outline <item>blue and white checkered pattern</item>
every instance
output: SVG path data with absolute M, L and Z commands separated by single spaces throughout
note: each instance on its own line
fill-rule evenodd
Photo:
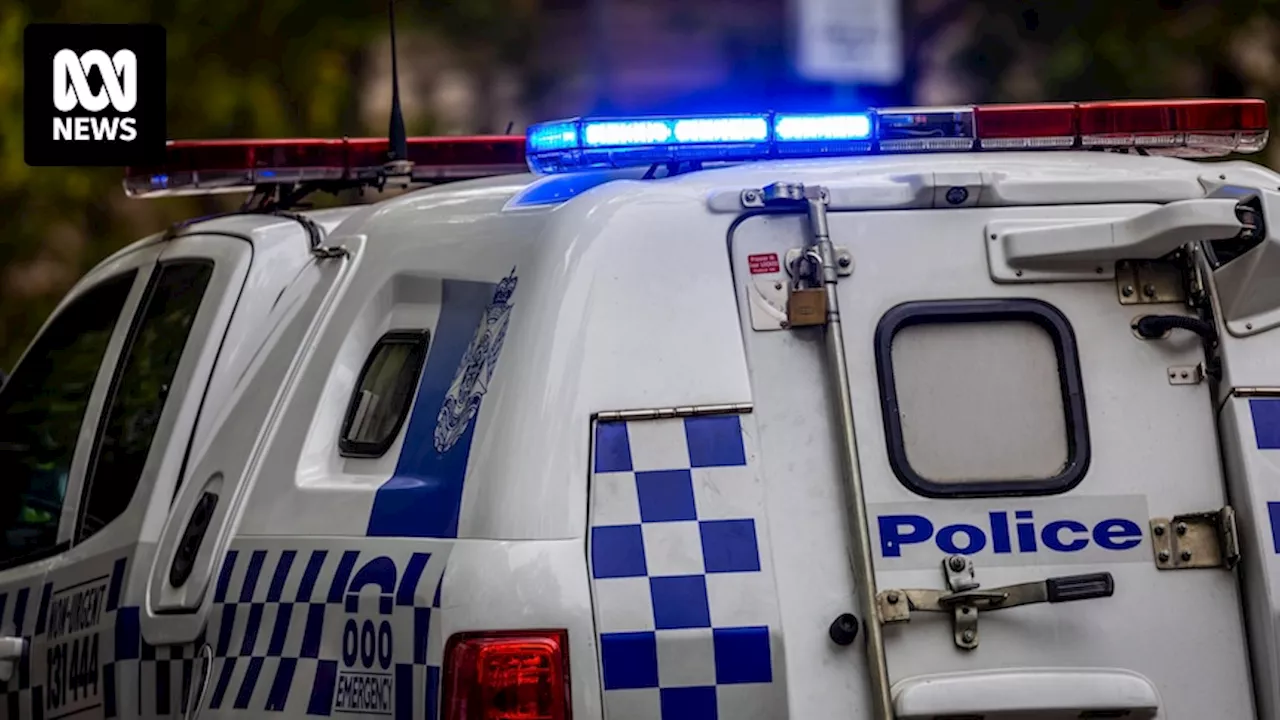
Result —
M 42 679 L 33 677 L 29 650 L 32 638 L 37 632 L 37 624 L 44 626 L 44 612 L 37 609 L 36 602 L 41 597 L 45 598 L 46 608 L 50 588 L 47 584 L 37 595 L 38 586 L 18 588 L 0 594 L 0 634 L 12 637 L 22 637 L 27 640 L 27 647 L 15 666 L 13 674 L 7 682 L 0 684 L 6 700 L 0 708 L 6 718 L 42 718 L 44 708 Z M 39 627 L 39 632 L 43 633 L 43 627 Z
M 686 418 L 596 423 L 591 496 L 590 560 L 607 720 L 697 720 L 771 718 L 785 714 L 781 637 L 776 592 L 770 561 L 763 485 L 755 470 L 748 418 L 730 413 Z
M 104 558 L 87 563 L 85 567 L 97 568 L 110 567 L 110 572 L 91 578 L 59 581 L 56 577 L 33 586 L 10 588 L 0 594 L 0 635 L 21 637 L 27 642 L 10 680 L 0 685 L 5 701 L 0 707 L 0 718 L 30 718 L 36 720 L 94 713 L 108 719 L 121 716 L 121 700 L 117 685 L 123 660 L 137 659 L 137 644 L 132 645 L 134 656 L 128 657 L 131 645 L 121 647 L 118 626 L 131 611 L 120 604 L 129 558 Z M 51 638 L 56 620 L 66 621 L 71 613 L 81 619 L 96 614 L 94 623 L 69 633 L 83 643 L 80 647 L 91 647 L 91 637 L 97 636 L 96 648 L 100 666 L 94 669 L 98 683 L 85 674 L 72 678 L 70 665 L 76 658 L 64 658 L 61 666 L 66 670 L 60 682 L 71 687 L 58 698 L 50 698 L 46 685 Z M 59 596 L 67 597 L 87 591 L 93 599 L 93 610 L 58 603 Z M 67 641 L 64 634 L 55 644 Z M 55 617 L 60 608 L 63 614 Z
M 142 637 L 139 607 L 122 604 L 129 558 L 94 560 L 71 567 L 72 573 L 52 573 L 44 584 L 0 590 L 0 635 L 23 637 L 29 641 L 10 681 L 0 684 L 0 719 L 52 720 L 63 717 L 171 717 L 185 710 L 200 663 L 196 658 L 207 637 L 215 655 L 201 716 L 278 712 L 324 716 L 348 713 L 437 720 L 442 646 L 437 614 L 448 546 L 439 544 L 422 553 L 423 541 L 364 543 L 365 550 L 333 550 L 332 541 L 263 540 L 236 544 L 228 553 L 217 581 L 207 632 L 188 645 L 152 646 Z M 58 621 L 82 617 L 81 605 L 57 604 L 60 597 L 87 596 L 86 603 L 103 602 L 96 624 L 71 633 L 80 639 L 97 634 L 100 673 L 89 694 L 74 686 L 56 708 L 46 687 L 46 653 Z M 342 707 L 343 701 L 369 702 L 369 680 L 386 690 L 379 709 Z M 367 621 L 371 630 L 367 654 L 359 644 Z M 86 579 L 79 575 L 108 566 L 111 572 Z
M 197 649 L 206 642 L 202 633 L 192 645 L 151 645 L 142 637 L 138 607 L 122 607 L 119 612 L 114 627 L 114 661 L 103 665 L 103 683 L 107 693 L 104 708 L 104 718 L 131 717 L 136 712 L 139 717 L 161 717 L 186 712 L 196 666 Z M 110 626 L 105 626 L 104 635 L 113 631 Z M 137 709 L 132 708 L 131 703 L 136 697 Z M 125 692 L 124 688 L 130 686 L 134 692 Z
M 436 720 L 442 644 L 432 616 L 440 607 L 443 553 L 346 551 L 316 548 L 307 551 L 262 546 L 229 551 L 217 583 L 209 630 L 215 658 L 204 706 L 215 715 L 225 712 L 277 712 L 323 716 L 343 714 L 344 678 L 356 676 L 363 682 L 385 683 L 390 692 L 373 708 L 348 709 L 355 714 Z M 366 642 L 362 632 L 366 621 L 372 629 L 387 623 L 390 631 L 384 636 L 371 631 Z M 359 641 L 369 643 L 366 657 Z

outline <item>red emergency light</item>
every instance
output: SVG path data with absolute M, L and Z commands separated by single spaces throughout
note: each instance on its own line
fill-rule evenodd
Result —
M 385 138 L 347 138 L 339 139 L 298 139 L 169 141 L 163 165 L 126 168 L 125 191 L 131 197 L 154 197 L 254 191 L 263 186 L 314 183 L 335 187 L 374 182 L 383 174 L 391 143 Z M 527 172 L 524 136 L 476 136 L 468 137 L 423 137 L 407 139 L 408 160 L 412 163 L 410 179 L 415 182 L 439 182 Z
M 1167 154 L 1185 157 L 1209 157 L 1260 151 L 1266 144 L 1269 130 L 1266 103 L 1258 99 L 1183 99 L 1178 100 L 1032 104 L 980 105 L 974 108 L 975 135 L 982 149 L 1027 149 L 1075 146 L 1078 137 L 1080 148 L 1142 148 L 1152 154 Z

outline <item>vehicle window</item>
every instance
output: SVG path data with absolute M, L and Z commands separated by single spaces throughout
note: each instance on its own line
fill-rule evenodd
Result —
M 172 381 L 213 270 L 212 264 L 206 261 L 162 263 L 150 284 L 137 320 L 130 331 L 121 362 L 107 400 L 106 411 L 86 477 L 77 540 L 81 541 L 95 534 L 126 510 L 139 483 L 169 392 Z
M 1081 479 L 1088 463 L 1088 444 L 1075 343 L 1067 319 L 1046 303 L 1029 300 L 911 302 L 890 310 L 878 330 L 877 353 L 891 466 L 900 480 L 915 492 L 932 497 L 1055 493 L 1067 490 Z
M 408 413 L 426 355 L 429 333 L 425 331 L 395 331 L 386 334 L 376 343 L 364 366 L 349 404 L 339 442 L 340 454 L 349 457 L 379 457 L 392 445 Z
M 58 527 L 73 455 L 90 396 L 111 336 L 136 276 L 135 270 L 102 282 L 72 301 L 48 325 L 0 391 L 0 528 L 5 538 L 0 550 L 0 566 L 10 566 L 56 553 Z

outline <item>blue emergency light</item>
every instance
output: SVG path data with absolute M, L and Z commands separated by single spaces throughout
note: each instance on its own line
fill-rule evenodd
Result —
M 1262 150 L 1267 138 L 1266 104 L 1260 100 L 1210 100 L 1190 100 L 988 105 L 951 107 L 874 109 L 863 112 L 811 114 L 786 113 L 612 118 L 572 118 L 533 125 L 526 134 L 526 159 L 532 171 L 545 174 L 663 164 L 736 162 L 795 157 L 849 156 L 872 153 L 927 152 L 1026 149 L 1106 149 L 1129 148 L 1161 154 L 1207 157 Z

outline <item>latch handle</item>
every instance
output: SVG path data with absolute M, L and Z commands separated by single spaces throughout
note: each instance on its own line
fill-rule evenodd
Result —
M 1050 578 L 1045 581 L 1047 586 L 1047 598 L 1049 603 L 1055 603 L 1109 597 L 1114 594 L 1114 581 L 1112 575 L 1107 572 Z

